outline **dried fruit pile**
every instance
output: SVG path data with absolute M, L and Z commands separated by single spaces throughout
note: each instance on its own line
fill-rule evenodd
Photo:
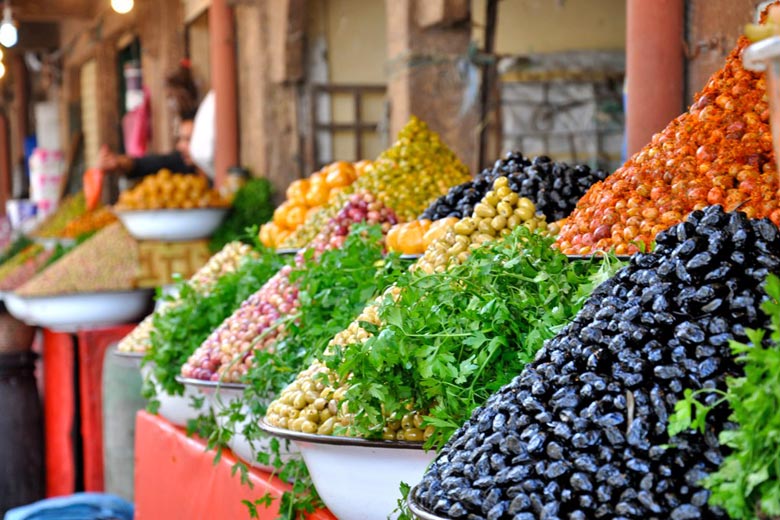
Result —
M 298 307 L 298 291 L 296 285 L 290 282 L 289 278 L 292 268 L 288 266 L 283 268 L 257 292 L 244 302 L 238 310 L 218 327 L 184 365 L 181 372 L 184 377 L 209 380 L 239 381 L 252 365 L 254 358 L 253 351 L 266 349 L 273 344 L 284 331 L 284 324 L 279 322 L 281 318 L 290 317 Z M 349 201 L 309 244 L 307 250 L 312 253 L 301 252 L 296 257 L 296 264 L 303 262 L 303 254 L 312 254 L 315 258 L 325 250 L 340 247 L 346 238 L 352 224 L 362 222 L 382 225 L 385 233 L 397 220 L 394 212 L 380 203 L 374 196 L 366 193 L 350 195 Z
M 342 160 L 331 164 L 307 178 L 297 180 L 291 183 L 286 191 L 286 200 L 273 212 L 273 221 L 263 225 L 260 230 L 260 241 L 267 247 L 277 247 L 312 215 L 334 198 L 337 194 L 353 183 L 357 177 L 360 170 L 350 163 Z
M 11 291 L 21 286 L 34 276 L 46 263 L 53 253 L 53 250 L 45 250 L 41 245 L 34 245 L 28 247 L 0 266 L 0 291 Z
M 369 192 L 394 211 L 401 222 L 415 219 L 431 201 L 444 194 L 452 186 L 466 181 L 469 177 L 468 169 L 426 124 L 417 118 L 413 117 L 399 133 L 397 141 L 372 163 L 366 166 L 364 172 L 352 185 L 355 192 Z M 321 228 L 323 220 L 322 212 L 329 219 L 344 202 L 338 198 L 313 215 L 280 245 L 284 247 L 296 248 L 305 246 L 308 242 Z
M 603 182 L 592 187 L 581 200 L 562 230 L 557 244 L 566 254 L 586 254 L 594 251 L 615 249 L 618 254 L 632 253 L 638 250 L 637 242 L 649 247 L 658 232 L 682 221 L 690 211 L 712 204 L 720 204 L 729 210 L 738 207 L 750 217 L 770 217 L 775 224 L 780 224 L 777 174 L 769 124 L 769 112 L 764 75 L 747 71 L 741 65 L 741 53 L 749 42 L 743 36 L 727 59 L 724 67 L 712 77 L 688 111 L 674 120 L 646 146 Z
M 210 188 L 208 181 L 205 177 L 198 175 L 175 174 L 166 169 L 162 169 L 156 174 L 145 177 L 137 186 L 122 193 L 116 206 L 116 210 L 184 209 L 218 207 L 225 207 L 229 205 L 216 190 Z
M 104 207 L 96 210 L 90 211 L 71 221 L 66 225 L 62 233 L 62 237 L 75 239 L 79 237 L 103 228 L 111 224 L 117 220 L 116 216 L 108 208 Z
M 421 482 L 414 500 L 432 512 L 452 518 L 656 518 L 670 519 L 721 518 L 724 514 L 707 506 L 708 493 L 697 482 L 719 466 L 723 454 L 716 435 L 726 426 L 729 410 L 722 406 L 709 413 L 707 434 L 685 433 L 670 440 L 667 432 L 668 418 L 686 388 L 725 388 L 725 377 L 740 373 L 729 347 L 729 339 L 746 340 L 745 328 L 764 326 L 766 319 L 759 310 L 765 277 L 780 268 L 780 235 L 770 220 L 748 220 L 744 213 L 724 213 L 719 206 L 691 213 L 688 220 L 658 235 L 656 252 L 636 255 L 629 266 L 597 288 L 572 323 L 548 343 L 514 381 L 493 395 L 448 442 Z M 708 393 L 704 403 L 713 404 L 720 396 Z
M 554 162 L 548 157 L 544 156 L 528 159 L 518 152 L 510 152 L 504 158 L 497 161 L 492 168 L 485 169 L 472 180 L 451 188 L 447 194 L 434 201 L 421 215 L 422 219 L 437 220 L 447 217 L 463 218 L 472 214 L 475 206 L 487 193 L 498 176 L 507 176 L 514 192 L 533 201 L 538 211 L 542 212 L 550 222 L 555 222 L 568 216 L 575 207 L 578 201 L 592 185 L 606 178 L 607 174 L 602 170 L 592 170 L 586 165 L 571 166 L 565 163 Z
M 30 280 L 16 291 L 23 296 L 36 296 L 86 292 L 128 290 L 136 287 L 139 266 L 138 259 L 138 245 L 120 223 L 115 223 L 102 230 Z
M 191 277 L 189 285 L 199 293 L 207 292 L 222 275 L 236 271 L 244 258 L 257 256 L 256 252 L 248 245 L 238 242 L 230 242 L 222 250 L 210 258 L 208 262 Z M 156 314 L 164 313 L 167 307 L 176 302 L 166 302 L 163 306 L 148 316 L 120 341 L 117 348 L 120 352 L 146 352 L 151 343 L 151 334 L 154 328 L 153 322 Z
M 32 235 L 41 238 L 59 238 L 63 236 L 62 234 L 68 224 L 82 215 L 86 212 L 86 203 L 83 191 L 71 196 L 69 196 L 63 199 L 56 211 L 50 215 L 33 231 Z

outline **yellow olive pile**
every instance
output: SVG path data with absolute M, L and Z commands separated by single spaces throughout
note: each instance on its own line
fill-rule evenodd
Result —
M 243 258 L 258 255 L 250 246 L 239 242 L 231 242 L 226 245 L 220 251 L 210 258 L 208 262 L 191 277 L 190 284 L 200 292 L 208 291 L 213 284 L 223 275 L 237 270 Z M 120 352 L 146 352 L 150 346 L 151 334 L 154 329 L 153 322 L 155 315 L 165 312 L 167 305 L 176 304 L 173 302 L 163 305 L 137 325 L 130 333 L 121 340 L 117 347 Z
M 557 233 L 557 226 L 546 222 L 544 215 L 536 213 L 533 202 L 529 199 L 520 196 L 509 188 L 508 178 L 501 176 L 494 181 L 493 187 L 475 207 L 472 216 L 464 218 L 455 223 L 452 228 L 432 243 L 413 267 L 427 273 L 443 272 L 451 261 L 462 263 L 467 258 L 471 250 L 489 241 L 505 236 L 518 226 L 523 225 L 532 230 L 540 230 L 553 234 Z
M 216 190 L 211 189 L 206 178 L 199 175 L 174 174 L 166 169 L 161 169 L 157 174 L 145 177 L 138 185 L 120 195 L 116 209 L 121 210 L 179 209 L 184 209 L 218 207 L 225 207 L 229 205 Z
M 351 429 L 352 417 L 348 410 L 348 402 L 343 399 L 349 385 L 338 385 L 334 376 L 321 363 L 315 362 L 307 369 L 299 374 L 294 382 L 284 389 L 276 400 L 268 408 L 265 420 L 269 425 L 304 433 L 314 433 L 324 435 L 333 435 L 336 427 L 343 427 L 342 433 L 348 436 L 353 436 Z M 411 412 L 404 415 L 399 419 L 387 418 L 383 431 L 382 439 L 418 442 L 426 440 L 434 431 L 432 426 L 422 427 L 423 415 L 417 412 Z M 322 382 L 323 374 L 327 374 L 328 385 Z
M 350 187 L 356 192 L 368 192 L 373 194 L 385 205 L 394 210 L 400 221 L 414 220 L 426 207 L 429 203 L 447 192 L 450 187 L 464 182 L 469 179 L 468 169 L 426 124 L 413 116 L 399 134 L 398 140 L 372 163 L 366 166 L 365 170 Z M 295 232 L 282 242 L 281 247 L 297 248 L 304 247 L 328 219 L 317 215 L 322 212 L 334 211 L 333 206 L 341 207 L 343 200 L 336 200 L 329 203 L 319 212 L 312 215 Z

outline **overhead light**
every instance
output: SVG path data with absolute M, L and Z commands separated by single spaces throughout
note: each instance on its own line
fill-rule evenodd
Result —
M 134 5 L 134 0 L 111 0 L 111 6 L 114 11 L 120 14 L 125 14 L 129 12 L 133 9 Z
M 0 21 L 0 45 L 9 48 L 13 47 L 18 42 L 18 36 L 17 29 L 12 17 L 10 3 L 6 0 L 3 12 L 3 18 L 1 23 Z

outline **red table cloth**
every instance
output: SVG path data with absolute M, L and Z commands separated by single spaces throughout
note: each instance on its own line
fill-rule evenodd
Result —
M 258 508 L 260 520 L 277 518 L 278 499 L 289 486 L 268 473 L 250 468 L 248 476 L 253 488 L 240 482 L 240 474 L 230 475 L 236 460 L 230 450 L 225 450 L 219 462 L 214 464 L 214 451 L 205 451 L 205 441 L 187 436 L 183 429 L 175 426 L 160 417 L 141 411 L 136 417 L 135 460 L 135 520 L 206 520 L 225 519 L 236 520 L 249 518 L 249 512 L 242 500 L 254 501 L 269 492 L 275 498 L 270 509 Z M 313 520 L 336 520 L 328 510 L 319 510 L 308 517 Z

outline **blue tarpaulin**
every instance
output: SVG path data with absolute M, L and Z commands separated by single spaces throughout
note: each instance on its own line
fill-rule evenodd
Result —
M 70 496 L 51 498 L 28 505 L 12 509 L 6 513 L 5 520 L 133 520 L 134 510 L 133 504 L 123 499 L 113 495 L 97 493 L 79 493 Z

